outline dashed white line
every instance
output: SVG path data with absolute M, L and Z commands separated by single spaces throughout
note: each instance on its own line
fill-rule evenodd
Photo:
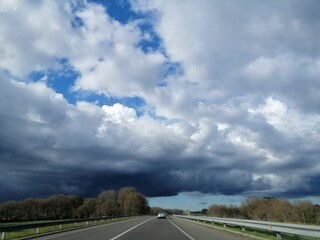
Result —
M 169 222 L 180 231 L 187 237 L 191 240 L 195 240 L 195 239 L 184 231 L 170 220 L 168 219 Z
M 114 240 L 120 237 L 134 229 L 151 220 L 155 218 L 150 218 L 152 219 L 149 219 L 131 228 L 120 234 L 116 236 L 109 240 Z

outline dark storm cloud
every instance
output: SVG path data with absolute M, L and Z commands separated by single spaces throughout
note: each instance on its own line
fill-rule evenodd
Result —
M 96 120 L 98 115 L 90 116 L 74 106 L 67 104 L 63 99 L 52 97 L 47 99 L 48 95 L 56 96 L 52 90 L 45 88 L 39 88 L 48 93 L 35 97 L 34 88 L 38 91 L 39 83 L 27 85 L 1 81 L 2 89 L 6 89 L 6 94 L 1 94 L 1 137 L 0 145 L 1 167 L 1 200 L 13 199 L 31 196 L 45 196 L 58 193 L 70 193 L 85 196 L 95 195 L 105 189 L 115 189 L 125 186 L 133 186 L 148 196 L 163 196 L 174 195 L 183 191 L 200 191 L 206 193 L 237 194 L 250 191 L 260 191 L 271 190 L 269 180 L 262 177 L 252 180 L 253 172 L 261 173 L 268 172 L 283 175 L 288 169 L 294 170 L 298 167 L 307 170 L 315 166 L 319 152 L 314 144 L 305 143 L 296 148 L 296 142 L 281 141 L 276 144 L 272 139 L 279 141 L 279 132 L 267 128 L 255 130 L 266 134 L 260 136 L 261 144 L 269 144 L 263 148 L 278 148 L 277 153 L 290 148 L 296 157 L 295 161 L 286 162 L 264 165 L 264 158 L 228 142 L 216 142 L 210 158 L 206 152 L 196 152 L 198 156 L 191 157 L 183 154 L 186 144 L 182 144 L 178 141 L 172 142 L 170 146 L 165 144 L 161 146 L 162 150 L 158 155 L 152 155 L 146 158 L 144 153 L 135 152 L 136 149 L 122 149 L 121 142 L 113 142 L 110 146 L 98 141 L 96 135 L 92 134 L 91 129 L 96 129 L 90 124 L 101 124 L 102 120 Z M 307 182 L 302 184 L 304 193 L 317 193 L 315 186 L 317 176 L 310 175 Z M 136 136 L 135 141 L 140 145 L 153 144 L 140 137 Z M 59 114 L 50 114 L 56 118 L 48 117 L 47 113 L 50 109 L 60 109 Z M 305 150 L 309 146 L 308 162 L 304 163 L 302 157 L 306 161 Z M 301 190 L 300 185 L 295 189 L 289 190 L 297 195 Z M 80 129 L 73 127 L 83 122 L 89 123 Z M 128 139 L 133 132 L 122 133 L 124 138 Z M 12 106 L 11 111 L 5 111 L 9 102 Z M 79 118 L 68 118 L 71 113 Z M 117 137 L 110 136 L 111 140 L 115 141 Z M 117 125 L 111 126 L 118 127 L 121 132 L 121 127 Z M 30 111 L 38 116 L 30 115 Z M 152 141 L 157 141 L 156 135 Z M 164 138 L 159 135 L 160 140 Z

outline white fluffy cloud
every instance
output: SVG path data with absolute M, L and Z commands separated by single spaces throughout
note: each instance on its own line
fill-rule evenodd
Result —
M 287 2 L 279 3 L 272 1 L 267 3 L 261 2 L 253 4 L 250 0 L 243 4 L 239 4 L 215 1 L 203 1 L 199 2 L 189 1 L 174 1 L 166 2 L 153 0 L 155 1 L 133 1 L 136 8 L 142 11 L 155 10 L 159 12 L 160 19 L 156 24 L 156 30 L 163 39 L 164 46 L 172 60 L 180 62 L 185 74 L 180 88 L 185 89 L 185 81 L 193 83 L 197 86 L 193 92 L 198 93 L 197 98 L 217 102 L 226 101 L 234 96 L 258 93 L 263 98 L 269 95 L 280 94 L 285 96 L 298 105 L 307 105 L 304 101 L 300 102 L 295 100 L 294 93 L 299 95 L 300 89 L 295 87 L 302 84 L 303 94 L 308 96 L 310 102 L 318 100 L 312 93 L 315 86 L 319 91 L 318 80 L 309 77 L 309 69 L 316 66 L 319 51 L 318 44 L 315 39 L 315 30 L 309 26 L 316 24 L 303 10 L 308 9 L 312 10 L 312 4 L 306 4 L 302 7 L 297 1 L 294 5 L 298 8 L 290 8 Z M 189 101 L 186 97 L 183 101 Z M 311 104 L 316 109 L 315 104 Z
M 113 95 L 114 96 L 131 96 L 140 95 L 149 90 L 156 85 L 162 75 L 162 66 L 165 60 L 164 56 L 158 53 L 145 53 L 137 46 L 144 37 L 137 26 L 138 22 L 135 22 L 123 25 L 113 20 L 105 14 L 104 8 L 96 5 L 92 6 L 90 6 L 76 15 L 82 19 L 84 25 L 80 27 L 81 33 L 80 37 L 76 40 L 80 46 L 72 58 L 72 62 L 76 68 L 81 72 L 81 77 L 76 81 L 75 90 L 85 90 Z
M 319 114 L 307 114 L 297 110 L 291 108 L 284 103 L 269 96 L 266 100 L 264 105 L 259 107 L 255 110 L 249 108 L 249 112 L 255 115 L 260 114 L 265 118 L 267 123 L 271 125 L 278 130 L 282 132 L 288 136 L 299 136 L 310 137 L 315 135 L 319 132 L 319 128 L 320 118 Z
M 1 26 L 0 33 L 1 37 L 0 58 L 0 65 L 1 69 L 8 71 L 13 75 L 21 77 L 33 71 L 45 70 L 58 67 L 56 60 L 65 56 L 65 53 L 69 51 L 68 47 L 66 43 L 72 30 L 71 23 L 72 17 L 70 11 L 70 2 L 56 1 L 38 2 L 18 0 L 16 1 L 3 1 L 4 9 L 0 14 Z

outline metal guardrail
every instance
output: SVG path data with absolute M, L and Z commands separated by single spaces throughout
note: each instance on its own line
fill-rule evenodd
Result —
M 60 226 L 60 230 L 62 229 L 62 225 L 67 224 L 75 224 L 75 227 L 77 227 L 77 223 L 84 222 L 86 222 L 86 225 L 89 226 L 89 222 L 98 221 L 104 222 L 104 220 L 117 219 L 122 219 L 127 217 L 114 217 L 108 216 L 110 217 L 89 218 L 81 219 L 75 219 L 59 220 L 40 222 L 36 223 L 20 224 L 13 224 L 0 226 L 0 234 L 1 232 L 0 238 L 1 240 L 5 239 L 5 233 L 19 231 L 29 229 L 36 229 L 36 233 L 39 234 L 40 228 L 51 226 Z
M 177 217 L 183 218 L 191 220 L 195 220 L 214 223 L 218 223 L 226 225 L 230 225 L 242 227 L 243 231 L 246 228 L 264 230 L 270 231 L 275 233 L 280 240 L 281 238 L 281 233 L 285 233 L 290 234 L 307 237 L 312 237 L 320 239 L 320 226 L 314 226 L 298 224 L 292 224 L 273 222 L 262 221 L 244 220 L 240 219 L 222 218 L 199 216 L 174 215 Z

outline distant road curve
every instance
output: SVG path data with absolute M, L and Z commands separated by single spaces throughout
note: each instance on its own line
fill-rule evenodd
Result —
M 119 222 L 112 223 L 71 231 L 56 234 L 37 238 L 34 239 L 41 240 L 86 240 L 90 239 L 99 240 L 163 240 L 234 240 L 247 239 L 242 236 L 238 236 L 233 234 L 208 227 L 192 223 L 185 220 L 173 217 L 170 217 L 166 219 L 157 219 L 157 217 L 151 216 L 144 216 L 137 218 L 131 219 Z

